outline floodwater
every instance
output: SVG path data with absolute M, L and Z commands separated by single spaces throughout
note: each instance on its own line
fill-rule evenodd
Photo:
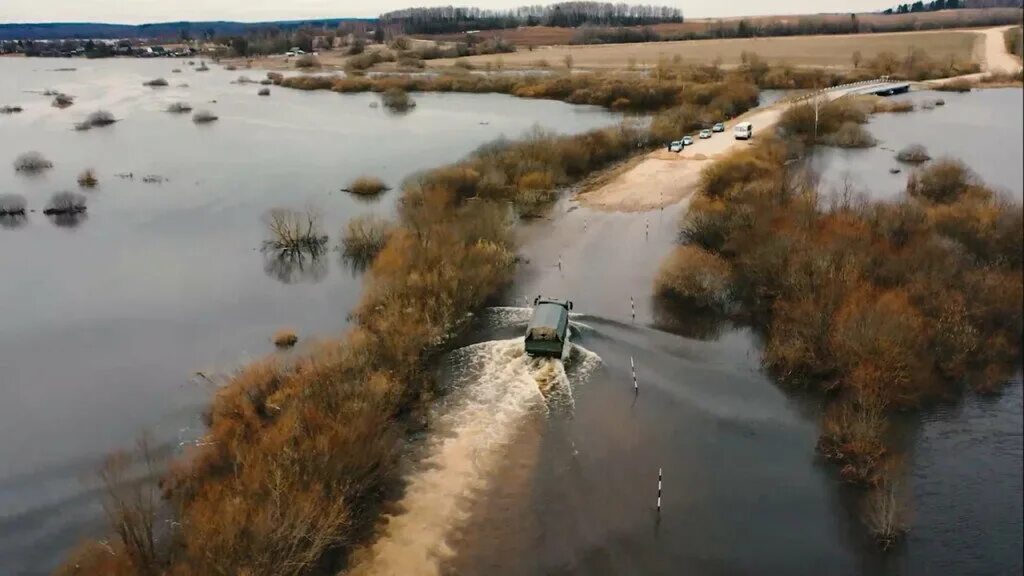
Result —
M 860 150 L 854 149 L 822 148 L 816 151 L 811 165 L 821 176 L 826 189 L 844 189 L 847 181 L 856 190 L 878 199 L 894 199 L 903 193 L 912 167 L 895 161 L 895 153 L 911 144 L 923 144 L 934 159 L 947 157 L 961 160 L 979 175 L 985 183 L 1018 202 L 1024 200 L 1024 117 L 1024 90 L 1016 88 L 978 90 L 964 94 L 923 91 L 893 97 L 894 100 L 908 100 L 917 104 L 917 110 L 909 113 L 873 115 L 867 128 L 880 141 L 876 147 Z M 921 105 L 942 98 L 946 104 L 925 110 Z M 901 168 L 900 174 L 890 174 L 890 168 Z
M 1019 374 L 998 397 L 967 396 L 905 417 L 897 428 L 899 446 L 905 447 L 912 528 L 905 541 L 888 553 L 880 552 L 860 522 L 859 493 L 840 483 L 836 469 L 815 454 L 822 399 L 783 391 L 760 368 L 761 340 L 753 330 L 697 317 L 677 319 L 661 310 L 649 295 L 657 267 L 674 243 L 682 205 L 636 215 L 595 212 L 565 200 L 545 219 L 521 227 L 523 262 L 505 305 L 481 313 L 467 347 L 455 352 L 449 362 L 460 366 L 465 355 L 476 358 L 476 369 L 447 378 L 452 390 L 437 406 L 438 433 L 429 437 L 407 479 L 409 488 L 372 551 L 358 558 L 358 569 L 379 575 L 662 574 L 1004 575 L 1023 572 L 1022 383 Z M 600 361 L 568 384 L 571 404 L 558 410 L 528 386 L 536 369 L 524 367 L 508 344 L 522 334 L 529 316 L 524 304 L 537 294 L 574 299 L 574 345 Z M 967 110 L 996 106 L 987 125 L 965 133 L 965 146 L 997 146 L 987 139 L 1001 122 L 1019 112 L 1019 91 L 975 94 L 946 102 Z M 954 154 L 927 139 L 930 123 L 903 124 L 899 136 Z M 465 398 L 488 398 L 477 410 L 488 424 L 461 419 Z M 424 497 L 419 488 L 430 483 L 443 484 L 441 501 Z M 922 112 L 907 116 L 875 117 L 873 129 L 890 120 L 929 119 Z M 1005 167 L 1001 186 L 1011 192 L 1022 187 L 1012 180 L 1015 167 Z M 992 163 L 974 167 L 990 182 L 1000 181 Z M 663 474 L 660 514 L 656 508 L 659 470 Z M 505 393 L 490 393 L 496 383 Z M 572 356 L 564 369 L 573 372 Z
M 103 533 L 97 489 L 87 482 L 106 452 L 130 445 L 142 429 L 150 430 L 166 451 L 201 435 L 199 416 L 213 389 L 208 381 L 272 350 L 269 337 L 280 327 L 294 327 L 302 339 L 340 333 L 361 291 L 359 273 L 343 265 L 334 250 L 319 258 L 284 262 L 260 252 L 265 230 L 260 217 L 271 207 L 320 209 L 332 250 L 348 218 L 368 212 L 392 213 L 396 191 L 371 204 L 356 200 L 338 190 L 358 175 L 378 175 L 394 188 L 413 172 L 452 162 L 498 136 L 517 137 L 534 125 L 571 134 L 614 123 L 621 117 L 599 109 L 496 95 L 416 95 L 417 109 L 399 117 L 370 106 L 378 96 L 295 91 L 271 87 L 271 97 L 257 97 L 258 84 L 232 84 L 241 74 L 259 80 L 258 70 L 193 72 L 184 60 L 56 60 L 0 58 L 0 105 L 22 105 L 23 113 L 0 116 L 0 194 L 21 193 L 34 213 L 0 228 L 0 575 L 46 574 L 79 538 Z M 41 213 L 52 192 L 77 189 L 76 175 L 87 168 L 95 168 L 101 184 L 87 195 L 86 217 L 53 221 Z M 163 110 L 171 102 L 181 100 L 215 112 L 221 120 L 203 127 Z M 11 164 L 20 153 L 38 150 L 56 165 L 36 178 L 16 173 Z M 97 109 L 109 110 L 120 120 L 112 126 L 77 133 L 72 126 Z M 62 111 L 50 106 L 49 88 L 76 96 L 76 104 Z M 169 79 L 168 88 L 145 88 L 142 82 L 158 77 Z

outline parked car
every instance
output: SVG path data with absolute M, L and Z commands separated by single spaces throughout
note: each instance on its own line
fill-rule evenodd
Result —
M 753 132 L 753 128 L 751 122 L 742 122 L 744 123 L 737 124 L 734 128 L 734 135 L 735 139 L 740 140 L 744 140 L 752 138 Z
M 694 142 L 692 137 L 690 136 L 684 136 L 681 142 L 683 146 L 688 146 L 693 145 Z
M 669 144 L 668 151 L 677 153 L 681 152 L 684 146 L 682 141 L 674 141 Z
M 717 132 L 720 133 L 725 131 L 725 124 L 720 122 L 714 125 L 712 129 L 713 132 Z
M 699 136 L 700 139 L 708 139 L 712 137 L 712 131 L 707 129 L 704 129 L 700 131 Z

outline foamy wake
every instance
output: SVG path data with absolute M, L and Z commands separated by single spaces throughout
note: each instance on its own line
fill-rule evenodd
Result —
M 374 544 L 356 554 L 352 575 L 423 576 L 440 574 L 441 563 L 454 554 L 446 542 L 451 533 L 467 519 L 473 496 L 481 491 L 500 462 L 504 447 L 513 437 L 520 423 L 532 413 L 545 413 L 549 404 L 571 407 L 572 399 L 570 373 L 573 381 L 581 381 L 600 363 L 600 357 L 575 345 L 568 360 L 570 375 L 558 359 L 534 359 L 525 354 L 521 338 L 471 345 L 456 352 L 453 390 L 434 418 L 436 430 L 427 448 L 427 455 L 408 479 L 404 497 L 399 503 L 400 512 L 387 518 L 386 526 Z

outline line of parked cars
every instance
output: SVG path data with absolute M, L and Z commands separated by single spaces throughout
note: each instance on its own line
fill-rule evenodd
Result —
M 694 145 L 694 140 L 692 136 L 687 135 L 680 140 L 669 143 L 668 150 L 672 152 L 681 152 L 686 146 Z M 720 133 L 725 131 L 725 124 L 720 122 L 713 125 L 712 129 L 703 129 L 698 134 L 698 139 L 710 139 L 714 133 Z

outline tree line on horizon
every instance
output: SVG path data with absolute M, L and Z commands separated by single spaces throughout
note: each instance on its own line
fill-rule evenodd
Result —
M 902 14 L 971 8 L 1015 7 L 1020 8 L 1024 3 L 1020 0 L 934 0 L 927 2 L 919 0 L 912 3 L 904 3 L 883 11 L 884 14 Z
M 492 10 L 447 6 L 443 7 L 411 8 L 382 14 L 379 19 L 382 26 L 400 26 L 404 34 L 438 34 L 459 33 L 474 30 L 490 30 L 514 28 L 522 26 L 543 26 L 573 28 L 587 25 L 611 27 L 622 26 L 642 26 L 663 23 L 681 23 L 683 19 L 682 10 L 666 6 L 617 4 L 583 1 L 557 3 L 545 6 L 538 5 L 526 6 L 508 10 Z

